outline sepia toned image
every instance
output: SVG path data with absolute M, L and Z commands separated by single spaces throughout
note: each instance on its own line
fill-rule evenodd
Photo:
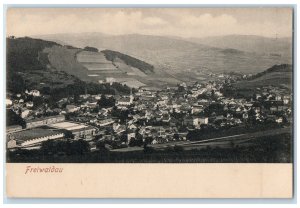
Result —
M 293 8 L 8 8 L 6 19 L 6 72 L 7 76 L 6 103 L 6 158 L 8 163 L 292 163 L 293 133 L 293 64 Z
M 226 198 L 293 198 L 294 128 L 294 90 L 293 86 L 294 14 L 293 7 L 224 7 L 206 8 L 202 7 L 176 8 L 103 8 L 99 7 L 81 8 L 62 8 L 58 7 L 26 8 L 9 6 L 6 11 L 5 20 L 6 122 L 5 157 L 6 193 L 8 197 L 19 198 Z

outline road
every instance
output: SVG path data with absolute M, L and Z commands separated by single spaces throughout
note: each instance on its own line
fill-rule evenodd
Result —
M 168 147 L 180 146 L 185 147 L 209 146 L 220 145 L 224 145 L 224 143 L 228 143 L 230 141 L 244 141 L 256 139 L 256 138 L 264 136 L 269 136 L 286 133 L 291 133 L 291 129 L 290 127 L 287 127 L 283 128 L 269 130 L 251 133 L 241 134 L 229 136 L 207 139 L 199 141 L 184 141 L 170 142 L 161 144 L 157 144 L 149 145 L 147 145 L 156 149 L 164 149 Z M 110 151 L 117 152 L 124 152 L 135 151 L 139 151 L 143 150 L 143 147 L 127 147 L 129 148 L 115 149 Z

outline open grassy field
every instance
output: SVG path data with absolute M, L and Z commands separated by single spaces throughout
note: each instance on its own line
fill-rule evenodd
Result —
M 129 65 L 119 58 L 115 58 L 114 61 L 108 61 L 102 52 L 94 52 L 82 51 L 76 54 L 76 58 L 78 62 L 88 70 L 88 75 L 93 79 L 104 79 L 108 77 L 113 77 L 116 81 L 131 87 L 137 88 L 143 86 L 155 86 L 161 88 L 168 86 L 173 86 L 181 82 L 173 76 L 169 74 L 160 69 L 154 69 L 155 73 L 147 74 L 135 67 Z
M 60 71 L 64 71 L 69 74 L 77 77 L 84 81 L 95 81 L 97 80 L 92 77 L 88 76 L 89 72 L 88 71 L 83 65 L 76 61 L 75 57 L 78 52 L 81 50 L 79 49 L 69 49 L 65 47 L 61 46 L 55 46 L 53 47 L 44 49 L 44 52 L 48 53 L 48 58 L 51 65 L 55 69 Z
M 106 71 L 108 72 L 115 73 L 113 72 L 119 73 L 121 72 L 112 62 L 107 60 L 104 55 L 103 53 L 99 52 L 82 51 L 78 53 L 77 52 L 76 57 L 77 61 L 86 68 L 90 71 L 93 71 L 93 73 L 105 73 Z

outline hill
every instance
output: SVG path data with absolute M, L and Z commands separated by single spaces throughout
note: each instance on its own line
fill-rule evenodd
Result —
M 98 52 L 88 50 L 76 49 L 70 49 L 63 46 L 54 46 L 54 47 L 45 49 L 48 54 L 50 64 L 57 70 L 64 71 L 85 81 L 91 81 L 96 83 L 107 79 L 114 80 L 130 87 L 136 88 L 147 85 L 150 86 L 159 86 L 167 84 L 178 84 L 177 80 L 165 74 L 162 78 L 161 73 L 157 75 L 153 66 L 143 61 L 116 51 L 106 50 Z M 158 83 L 162 81 L 165 83 Z
M 288 89 L 292 89 L 292 75 L 293 69 L 292 71 L 292 66 L 288 64 L 283 64 L 281 65 L 275 65 L 268 69 L 264 71 L 253 76 L 247 80 L 244 80 L 239 82 L 234 85 L 234 87 L 236 87 L 238 91 L 256 89 L 257 87 L 268 86 L 268 85 L 275 86 L 281 86 Z
M 23 38 L 16 38 L 18 39 L 10 38 L 6 38 L 7 44 L 7 68 L 8 72 L 13 72 L 11 71 L 17 72 L 29 70 L 29 69 L 34 70 L 41 70 L 47 66 L 48 62 L 46 56 L 46 54 L 42 52 L 44 48 L 60 45 L 51 41 L 46 41 L 39 39 L 32 39 L 28 37 Z
M 18 92 L 24 91 L 24 89 L 49 87 L 50 83 L 61 81 L 67 84 L 73 82 L 74 78 L 69 76 L 64 73 L 56 72 L 58 73 L 50 73 L 49 67 L 50 67 L 48 58 L 47 57 L 47 53 L 43 52 L 44 48 L 57 46 L 60 44 L 53 42 L 36 39 L 26 37 L 24 38 L 6 38 L 7 49 L 6 53 L 7 61 L 6 59 L 7 83 L 7 91 Z
M 257 79 L 261 77 L 268 76 L 271 74 L 279 73 L 280 74 L 285 74 L 283 73 L 287 74 L 292 73 L 292 65 L 286 64 L 283 64 L 279 65 L 275 65 L 268 69 L 262 72 L 258 73 L 257 74 L 252 76 L 248 79 L 253 80 Z
M 71 96 L 77 94 L 83 94 L 86 89 L 88 93 L 93 94 L 106 93 L 110 94 L 121 93 L 129 94 L 130 90 L 129 88 L 120 84 L 115 84 L 111 85 L 107 84 L 97 84 L 98 80 L 93 83 L 88 78 L 87 69 L 76 60 L 76 53 L 82 51 L 82 49 L 69 46 L 62 46 L 58 43 L 25 37 L 26 38 L 7 38 L 7 91 L 9 92 L 18 93 L 23 92 L 27 89 L 38 89 L 44 94 L 49 95 L 56 100 L 62 97 Z

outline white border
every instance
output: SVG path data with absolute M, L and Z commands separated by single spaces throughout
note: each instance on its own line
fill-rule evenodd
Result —
M 176 3 L 176 7 L 183 6 L 191 6 L 189 4 L 195 5 L 200 4 L 199 6 L 214 6 L 219 7 L 224 6 L 225 1 L 219 0 L 202 1 L 188 0 L 145 0 L 141 1 L 135 0 L 128 0 L 124 1 L 120 0 L 109 0 L 105 1 L 89 0 L 74 0 L 70 1 L 66 0 L 46 0 L 42 1 L 34 0 L 29 0 L 25 1 L 19 0 L 3 0 L 1 10 L 1 19 L 2 36 L 0 44 L 3 52 L 4 48 L 4 42 L 5 38 L 3 37 L 4 31 L 4 20 L 3 15 L 4 9 L 3 5 L 8 4 L 10 5 L 15 4 L 35 4 L 43 5 L 43 7 L 48 5 L 49 6 L 52 4 L 61 5 L 65 7 L 70 6 L 66 4 L 72 3 L 75 7 L 83 6 L 87 6 L 87 4 L 98 4 L 100 3 L 107 6 L 110 5 L 118 5 L 130 7 L 130 5 L 135 6 L 131 4 L 137 4 L 151 7 L 155 4 L 155 8 L 160 6 L 157 4 L 163 4 L 164 7 L 171 4 L 173 7 Z M 299 12 L 297 2 L 296 0 L 275 1 L 273 0 L 246 0 L 242 1 L 234 0 L 227 0 L 225 6 L 231 7 L 227 4 L 232 4 L 243 7 L 246 6 L 251 6 L 251 4 L 265 4 L 269 4 L 273 6 L 280 4 L 281 6 L 289 4 L 295 5 L 295 9 Z M 251 206 L 260 207 L 264 206 L 271 207 L 275 207 L 282 206 L 281 202 L 276 200 L 272 203 L 276 204 L 260 205 L 255 204 L 249 205 L 243 205 L 248 207 Z M 1 93 L 3 99 L 0 105 L 2 110 L 1 119 L 1 124 L 5 123 L 4 110 L 4 101 L 5 93 Z M 5 88 L 5 76 L 0 76 L 0 83 L 1 92 L 4 92 Z M 296 84 L 295 89 L 295 98 L 296 103 L 299 103 L 299 98 L 297 92 L 299 92 L 299 84 Z M 22 207 L 35 207 L 39 206 L 48 207 L 52 207 L 52 205 L 22 205 Z M 295 121 L 299 116 L 299 111 L 295 108 Z M 299 54 L 295 50 L 295 55 L 294 59 L 299 61 Z M 226 204 L 221 206 L 224 207 L 241 206 L 237 205 Z M 0 58 L 3 67 L 4 61 L 4 53 Z M 0 125 L 1 136 L 4 132 L 3 125 Z M 295 82 L 299 79 L 300 73 L 296 73 Z M 1 154 L 1 168 L 3 168 L 3 154 Z M 299 129 L 300 125 L 297 121 L 295 129 Z M 78 204 L 76 205 L 70 205 L 73 207 L 82 207 L 82 205 Z M 133 205 L 122 205 L 122 207 L 134 207 Z M 14 207 L 19 205 L 5 205 L 5 207 Z M 257 200 L 256 204 L 257 203 L 264 203 L 264 200 Z M 296 28 L 299 28 L 299 21 L 296 21 Z M 3 179 L 3 170 L 0 173 L 0 178 Z M 165 202 L 159 201 L 157 203 L 172 203 L 169 201 Z M 219 205 L 212 204 L 208 207 L 215 207 Z M 295 158 L 295 161 L 299 161 L 299 156 L 297 153 L 297 158 Z M 286 206 L 296 206 L 295 204 L 283 205 Z M 187 200 L 182 202 L 189 203 L 194 203 Z M 177 207 L 180 205 L 172 205 L 169 207 Z M 3 144 L 1 141 L 0 144 L 3 151 Z M 294 66 L 294 70 L 297 71 L 296 64 Z M 0 184 L 3 188 L 3 180 L 2 180 Z M 3 189 L 2 189 L 0 193 L 3 197 Z M 297 150 L 299 147 L 299 142 L 297 142 Z M 299 34 L 295 37 L 298 41 Z M 61 205 L 58 207 L 64 207 L 67 205 Z M 144 202 L 138 201 L 137 203 L 146 203 Z M 114 207 L 118 205 L 112 205 L 109 207 Z M 296 189 L 297 193 L 296 198 L 298 198 L 298 192 Z M 178 203 L 178 201 L 174 200 L 174 203 Z M 297 180 L 296 188 L 299 182 Z M 134 200 L 130 203 L 136 203 Z M 151 200 L 147 202 L 152 204 Z M 298 49 L 298 42 L 296 42 L 297 46 Z M 214 203 L 213 200 L 209 203 Z M 4 70 L 2 67 L 2 73 Z M 296 137 L 295 140 L 299 140 Z M 233 199 L 232 203 L 235 203 Z M 221 203 L 216 201 L 215 203 Z M 135 207 L 140 205 L 134 205 Z M 129 203 L 125 201 L 124 203 Z

